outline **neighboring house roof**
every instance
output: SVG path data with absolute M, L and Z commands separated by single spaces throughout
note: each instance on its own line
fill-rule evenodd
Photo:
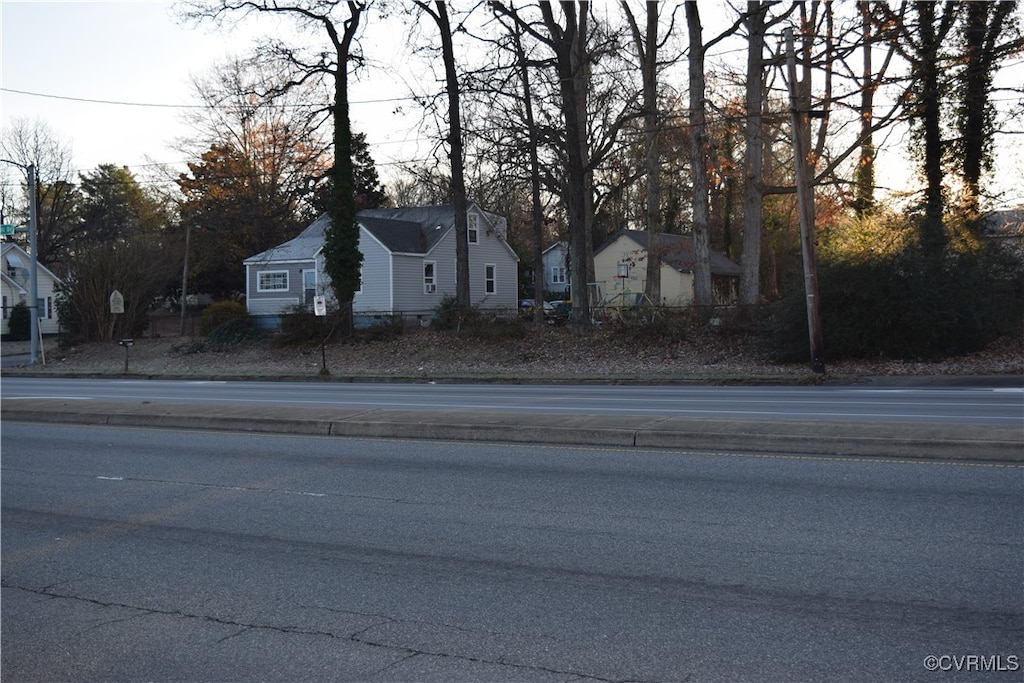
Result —
M 660 233 L 658 237 L 658 244 L 663 264 L 672 267 L 681 272 L 692 272 L 694 268 L 694 251 L 692 235 L 680 235 Z M 711 274 L 716 275 L 739 277 L 742 271 L 740 267 L 718 252 L 713 250 L 709 250 Z M 603 244 L 595 250 L 595 254 L 599 253 L 622 237 L 629 238 L 646 252 L 648 248 L 648 231 L 643 231 L 623 229 L 615 233 Z
M 559 248 L 567 250 L 568 246 L 567 241 L 557 241 L 542 251 L 542 254 L 547 254 L 547 253 Z
M 996 211 L 986 216 L 984 220 L 984 235 L 991 237 L 1024 237 L 1024 208 Z

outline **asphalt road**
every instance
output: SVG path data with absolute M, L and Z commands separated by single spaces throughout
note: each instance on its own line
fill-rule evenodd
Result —
M 2 666 L 5 680 L 284 680 L 437 681 L 704 680 L 715 681 L 1020 680 L 1024 657 L 1024 471 L 1021 465 L 743 455 L 253 435 L 12 423 L 3 425 L 2 497 L 3 553 Z
M 281 408 L 338 408 L 512 412 L 523 414 L 640 415 L 717 419 L 937 423 L 1024 427 L 1024 386 L 821 386 L 815 387 L 743 386 L 520 385 L 496 384 L 249 382 L 4 377 L 0 386 L 4 402 L 30 398 L 51 398 L 69 401 L 148 401 L 166 404 L 275 406 Z

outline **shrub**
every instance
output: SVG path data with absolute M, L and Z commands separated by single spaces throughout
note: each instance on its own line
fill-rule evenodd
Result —
M 827 359 L 859 358 L 932 359 L 978 351 L 998 336 L 1020 330 L 1024 317 L 1024 270 L 1000 253 L 983 251 L 963 253 L 949 251 L 940 258 L 928 257 L 915 248 L 899 253 L 861 260 L 822 260 L 818 270 L 821 321 Z M 765 330 L 768 348 L 778 360 L 795 361 L 809 358 L 806 306 L 802 280 L 798 279 L 788 287 L 785 297 L 774 306 Z
M 440 330 L 451 330 L 460 331 L 468 323 L 478 316 L 477 311 L 471 307 L 460 306 L 452 295 L 446 295 L 435 309 L 431 322 L 434 328 Z
M 23 341 L 30 340 L 31 336 L 31 311 L 25 302 L 19 302 L 13 306 L 10 312 L 8 323 L 9 331 L 9 339 L 12 341 Z
M 237 301 L 229 300 L 224 300 L 212 304 L 204 309 L 200 318 L 200 334 L 207 337 L 217 328 L 229 320 L 246 320 L 248 316 L 245 306 Z

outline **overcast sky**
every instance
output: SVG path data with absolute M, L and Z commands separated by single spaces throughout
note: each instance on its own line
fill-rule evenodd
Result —
M 292 29 L 288 22 L 271 20 L 247 21 L 226 35 L 214 26 L 195 27 L 177 22 L 168 2 L 27 2 L 1 0 L 0 9 L 2 60 L 0 107 L 4 128 L 14 119 L 40 120 L 71 144 L 76 170 L 89 171 L 104 162 L 141 168 L 150 163 L 171 163 L 185 161 L 170 146 L 174 139 L 190 132 L 182 123 L 183 106 L 197 104 L 190 77 L 205 74 L 215 65 L 246 54 L 259 36 Z M 418 155 L 419 151 L 400 142 L 416 138 L 416 118 L 396 116 L 393 111 L 400 102 L 368 102 L 407 95 L 406 88 L 383 73 L 375 73 L 371 83 L 365 79 L 351 83 L 353 128 L 367 134 L 377 164 Z M 389 51 L 378 40 L 372 47 L 382 54 Z

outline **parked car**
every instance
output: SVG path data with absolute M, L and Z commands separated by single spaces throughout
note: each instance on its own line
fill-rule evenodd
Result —
M 552 302 L 542 301 L 544 319 L 547 323 L 552 324 L 563 322 L 568 319 L 568 311 L 567 302 Z M 519 306 L 520 318 L 524 320 L 532 320 L 536 306 L 533 299 L 520 299 Z

